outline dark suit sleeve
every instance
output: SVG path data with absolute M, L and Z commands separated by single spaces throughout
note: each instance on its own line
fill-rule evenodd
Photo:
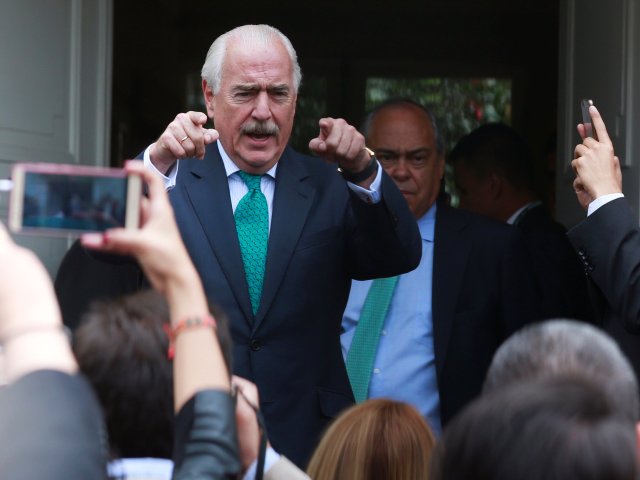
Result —
M 0 391 L 0 478 L 16 480 L 46 479 L 51 480 L 90 479 L 106 479 L 106 435 L 102 422 L 102 414 L 91 388 L 81 376 L 71 376 L 57 371 L 40 371 L 27 375 Z
M 176 418 L 173 480 L 208 480 L 235 479 L 241 468 L 238 455 L 237 436 L 235 422 L 235 402 L 227 392 L 212 390 L 200 391 L 182 407 Z
M 588 275 L 602 293 L 611 309 L 624 320 L 626 328 L 634 333 L 640 332 L 640 231 L 638 227 L 638 221 L 626 199 L 620 198 L 605 204 L 567 233 L 569 238 L 576 249 Z
M 350 248 L 351 270 L 352 278 L 359 280 L 397 275 L 413 270 L 418 266 L 421 258 L 421 238 L 417 224 L 404 198 L 388 175 L 383 170 L 381 182 L 381 201 L 376 204 L 368 204 L 358 197 L 354 192 L 350 191 L 352 218 L 350 235 L 351 243 Z

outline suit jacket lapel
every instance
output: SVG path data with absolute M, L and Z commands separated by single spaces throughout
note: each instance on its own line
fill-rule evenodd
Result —
M 253 326 L 255 330 L 263 320 L 273 301 L 285 274 L 303 228 L 315 194 L 315 188 L 307 181 L 309 174 L 303 160 L 295 158 L 297 154 L 288 147 L 280 159 L 276 176 L 276 186 L 274 195 L 271 226 L 268 248 L 266 270 L 261 301 Z
M 463 231 L 469 221 L 463 216 L 459 215 L 452 207 L 440 202 L 437 207 L 434 240 L 433 270 L 432 289 L 432 307 L 436 369 L 438 377 L 441 373 L 445 362 L 447 349 L 454 322 L 456 306 L 459 301 L 461 284 L 470 249 L 470 243 L 465 237 Z
M 204 161 L 194 162 L 190 172 L 191 178 L 185 182 L 185 188 L 193 208 L 200 222 L 211 247 L 237 301 L 250 325 L 253 317 L 239 244 L 237 237 L 230 197 L 228 182 L 225 169 L 216 144 L 212 144 L 207 149 Z

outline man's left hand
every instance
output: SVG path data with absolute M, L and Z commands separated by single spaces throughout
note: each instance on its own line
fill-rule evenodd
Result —
M 371 163 L 371 158 L 369 154 L 365 149 L 365 143 L 364 136 L 354 127 L 342 119 L 322 118 L 319 122 L 320 131 L 318 136 L 309 142 L 309 148 L 328 162 L 336 163 L 343 169 L 355 174 L 365 169 Z

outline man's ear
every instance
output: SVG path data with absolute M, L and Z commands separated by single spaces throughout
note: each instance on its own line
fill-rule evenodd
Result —
M 636 430 L 636 454 L 639 464 L 640 462 L 640 422 L 639 422 L 635 424 Z
M 496 199 L 501 197 L 503 193 L 504 185 L 504 179 L 495 173 L 491 173 L 488 177 L 488 186 L 491 198 Z
M 207 82 L 204 78 L 202 81 L 202 89 L 205 102 L 207 110 L 207 114 L 209 118 L 213 118 L 214 108 L 214 95 L 212 89 L 208 86 Z

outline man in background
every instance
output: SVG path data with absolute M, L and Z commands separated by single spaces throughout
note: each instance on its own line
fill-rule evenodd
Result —
M 422 259 L 417 269 L 401 276 L 370 281 L 354 281 L 343 319 L 342 346 L 350 379 L 357 402 L 374 397 L 388 397 L 413 404 L 424 416 L 436 432 L 480 391 L 485 374 L 494 352 L 508 335 L 537 317 L 535 308 L 536 300 L 524 244 L 519 231 L 501 223 L 449 206 L 441 194 L 441 182 L 444 172 L 444 144 L 433 115 L 429 110 L 411 100 L 395 99 L 381 104 L 370 113 L 363 128 L 367 143 L 385 170 L 401 191 L 418 223 L 422 240 Z
M 565 227 L 554 220 L 536 193 L 534 182 L 535 174 L 532 155 L 525 141 L 513 128 L 501 123 L 484 124 L 460 139 L 452 151 L 449 160 L 453 166 L 455 181 L 460 200 L 460 207 L 515 226 L 523 232 L 530 256 L 540 298 L 543 318 L 564 317 L 592 321 L 591 305 L 588 301 L 587 281 L 579 260 L 567 237 Z

